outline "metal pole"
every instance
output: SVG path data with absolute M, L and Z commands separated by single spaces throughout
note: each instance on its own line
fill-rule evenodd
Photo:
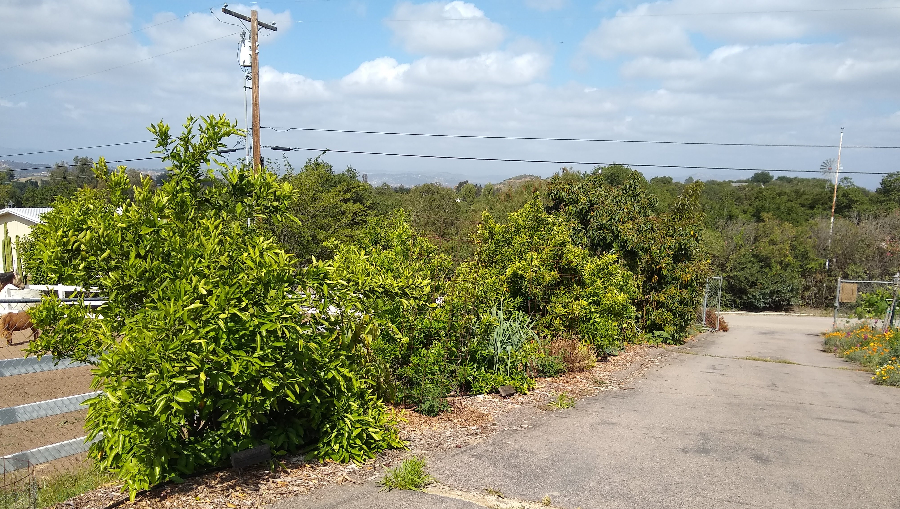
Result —
M 839 302 L 840 296 L 841 283 L 841 279 L 839 276 L 837 280 L 835 299 L 834 306 L 833 331 L 837 328 L 836 326 L 838 315 Z
M 833 194 L 833 199 L 830 222 L 830 226 L 827 249 L 826 260 L 826 269 L 828 271 L 831 254 L 831 246 L 833 230 L 835 209 L 836 209 L 836 201 L 839 173 L 841 166 L 841 157 L 843 133 L 843 128 L 841 128 L 837 165 L 835 169 L 834 189 Z
M 894 276 L 893 281 L 894 288 L 892 304 L 891 304 L 888 327 L 889 329 L 893 327 L 896 305 L 898 297 L 898 293 L 900 293 L 900 273 L 896 273 Z
M 707 302 L 709 286 L 709 279 L 707 279 L 704 289 L 704 294 L 702 302 L 700 322 L 701 321 L 702 326 L 706 327 L 706 316 Z
M 253 161 L 254 172 L 259 172 L 261 167 L 260 152 L 260 123 L 259 100 L 259 73 L 258 50 L 258 12 L 255 10 L 251 10 L 251 61 L 252 91 L 251 95 L 252 101 L 252 114 L 253 122 L 252 126 L 253 134 Z
M 721 301 L 721 297 L 723 281 L 723 277 L 718 277 L 719 284 L 718 289 L 717 301 L 716 322 L 716 330 L 720 330 L 720 323 Z

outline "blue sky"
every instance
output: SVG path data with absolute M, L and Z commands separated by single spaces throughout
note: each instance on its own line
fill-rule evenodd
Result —
M 897 171 L 898 150 L 852 147 L 900 144 L 900 1 L 868 0 L 851 3 L 828 0 L 676 0 L 662 1 L 490 0 L 470 2 L 378 2 L 358 0 L 280 0 L 229 5 L 239 13 L 259 9 L 261 20 L 277 22 L 278 33 L 261 33 L 262 126 L 460 134 L 777 144 L 836 145 L 841 127 L 845 128 L 844 170 L 869 172 Z M 0 49 L 0 155 L 147 139 L 146 125 L 161 120 L 177 125 L 188 115 L 224 113 L 244 125 L 243 75 L 235 58 L 241 28 L 220 12 L 221 5 L 201 1 L 55 0 L 3 0 L 0 6 L 7 41 Z M 263 145 L 420 154 L 668 165 L 816 170 L 824 159 L 838 156 L 834 147 L 790 148 L 418 138 L 354 134 L 263 131 Z M 330 153 L 324 157 L 340 169 L 350 164 L 363 173 L 451 173 L 486 182 L 524 173 L 551 175 L 560 165 L 436 160 Z M 645 167 L 644 174 L 709 179 L 744 179 L 750 172 Z M 150 156 L 147 144 L 80 151 L 76 154 L 124 159 Z M 8 157 L 46 163 L 70 158 L 75 152 Z M 853 175 L 855 182 L 874 189 L 881 176 Z M 316 152 L 290 152 L 287 157 L 296 165 Z M 266 157 L 280 157 L 282 153 L 264 150 Z

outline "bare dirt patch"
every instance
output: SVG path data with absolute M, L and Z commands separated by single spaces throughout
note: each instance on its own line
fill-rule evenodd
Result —
M 90 385 L 92 377 L 89 365 L 79 367 L 4 377 L 0 377 L 0 407 L 6 407 L 38 402 L 56 398 L 86 393 L 90 391 Z
M 84 422 L 87 410 L 80 411 L 46 417 L 29 421 L 4 426 L 0 435 L 0 456 L 7 455 L 84 436 Z
M 485 395 L 450 398 L 451 410 L 435 417 L 424 416 L 407 409 L 396 408 L 401 436 L 407 443 L 407 450 L 386 452 L 362 465 L 307 461 L 300 457 L 289 458 L 274 469 L 259 467 L 245 470 L 241 473 L 225 470 L 194 477 L 181 484 L 167 484 L 138 495 L 135 501 L 129 502 L 117 485 L 107 486 L 57 505 L 57 509 L 102 509 L 114 504 L 123 509 L 170 508 L 210 509 L 215 508 L 264 507 L 282 499 L 307 493 L 316 488 L 328 485 L 371 481 L 382 475 L 384 469 L 395 465 L 411 454 L 429 453 L 462 447 L 483 439 L 498 431 L 518 426 L 522 418 L 532 414 L 561 393 L 576 398 L 590 397 L 604 391 L 627 389 L 632 380 L 659 363 L 667 350 L 633 344 L 619 355 L 598 363 L 589 371 L 567 374 L 558 378 L 537 380 L 537 387 L 529 393 L 504 399 L 497 395 Z

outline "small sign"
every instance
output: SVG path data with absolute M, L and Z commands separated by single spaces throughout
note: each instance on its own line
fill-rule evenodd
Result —
M 856 302 L 858 295 L 858 285 L 855 283 L 841 283 L 840 290 L 839 301 L 842 303 L 851 303 Z

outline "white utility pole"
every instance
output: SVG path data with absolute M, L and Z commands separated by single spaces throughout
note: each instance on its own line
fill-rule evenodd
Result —
M 251 95 L 252 107 L 252 126 L 253 148 L 252 152 L 254 172 L 258 172 L 261 168 L 260 139 L 259 85 L 258 39 L 258 32 L 260 27 L 274 31 L 278 31 L 274 24 L 270 24 L 258 21 L 258 12 L 255 10 L 251 10 L 251 16 L 249 17 L 227 9 L 227 3 L 222 8 L 223 13 L 233 16 L 237 18 L 251 23 L 250 34 L 251 46 L 250 50 L 251 56 L 251 81 L 252 91 Z
M 841 166 L 841 157 L 843 133 L 843 128 L 841 128 L 838 156 L 835 171 L 834 186 L 833 199 L 830 222 L 830 226 L 827 249 L 826 260 L 826 269 L 828 271 L 831 254 L 831 247 L 833 231 L 834 219 L 839 173 Z

